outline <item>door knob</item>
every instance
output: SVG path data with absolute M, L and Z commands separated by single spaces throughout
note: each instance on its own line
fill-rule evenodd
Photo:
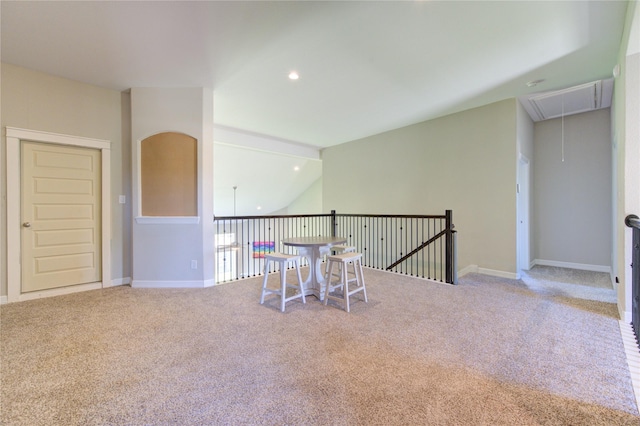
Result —
M 30 222 L 24 222 L 23 225 L 23 227 L 27 228 L 31 227 L 31 226 Z

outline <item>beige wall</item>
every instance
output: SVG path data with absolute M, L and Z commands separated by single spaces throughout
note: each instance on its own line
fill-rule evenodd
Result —
M 1 67 L 1 107 L 2 145 L 0 157 L 0 170 L 2 178 L 2 207 L 0 211 L 2 267 L 0 294 L 7 295 L 6 268 L 6 235 L 6 190 L 5 149 L 4 128 L 7 126 L 90 138 L 105 139 L 111 141 L 112 235 L 112 267 L 111 276 L 116 284 L 127 281 L 131 274 L 130 256 L 127 255 L 130 242 L 128 229 L 130 220 L 129 204 L 124 205 L 118 204 L 118 195 L 125 195 L 130 200 L 128 189 L 130 185 L 130 134 L 122 130 L 128 128 L 128 95 L 122 93 L 68 80 L 3 63 Z
M 486 269 L 516 275 L 516 196 L 515 191 L 517 155 L 516 148 L 516 99 L 511 99 L 329 148 L 323 151 L 323 208 L 326 213 L 333 209 L 340 213 L 407 214 L 440 214 L 452 208 L 454 223 L 458 232 L 459 269 L 474 265 Z

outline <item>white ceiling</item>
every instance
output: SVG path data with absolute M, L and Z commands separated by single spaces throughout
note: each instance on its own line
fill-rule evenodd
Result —
M 616 61 L 627 3 L 619 1 L 527 1 L 279 2 L 94 1 L 76 2 L 44 1 L 1 1 L 1 61 L 120 91 L 133 87 L 206 87 L 214 90 L 216 124 L 320 147 L 334 145 L 473 107 L 534 92 L 554 90 L 609 77 Z M 299 81 L 288 81 L 287 74 L 294 68 L 301 74 Z M 526 86 L 526 81 L 546 79 L 533 89 Z
M 259 146 L 263 140 L 289 141 L 319 149 L 508 98 L 561 89 L 610 77 L 615 65 L 628 2 L 614 1 L 400 1 L 389 2 L 315 1 L 280 2 L 208 1 L 71 1 L 5 1 L 0 1 L 1 61 L 51 74 L 116 90 L 126 90 L 133 87 L 205 87 L 214 90 L 214 123 L 226 132 L 267 136 L 253 139 Z M 237 214 L 265 214 L 284 208 L 321 174 L 321 163 L 307 156 L 278 158 L 253 146 L 250 152 L 218 144 L 216 148 L 226 159 L 215 164 L 215 215 L 232 214 L 233 186 L 237 186 Z M 294 187 L 288 181 L 294 164 L 302 167 Z M 286 77 L 292 69 L 298 71 L 301 79 L 292 82 Z M 535 87 L 526 86 L 527 81 L 545 79 Z

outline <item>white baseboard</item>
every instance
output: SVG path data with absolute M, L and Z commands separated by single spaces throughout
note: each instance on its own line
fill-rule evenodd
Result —
M 132 288 L 202 288 L 209 287 L 214 285 L 214 280 L 205 280 L 183 281 L 163 281 L 141 280 L 134 280 L 130 283 Z
M 104 288 L 111 287 L 119 286 L 123 285 L 127 285 L 131 283 L 131 278 L 129 277 L 123 277 L 125 278 L 113 279 L 110 284 L 104 285 Z
M 106 284 L 102 286 L 98 283 L 89 284 L 42 291 L 30 293 L 21 294 L 18 301 L 23 301 L 69 294 L 83 291 L 94 290 L 101 288 L 106 288 L 132 284 L 131 277 L 123 277 L 125 278 L 113 279 L 110 284 Z M 131 287 L 144 288 L 197 288 L 210 287 L 215 285 L 215 281 L 212 279 L 203 281 L 184 281 L 180 282 L 170 281 L 138 281 Z M 8 303 L 8 296 L 0 296 L 0 305 Z
M 486 275 L 493 276 L 510 279 L 516 279 L 518 278 L 516 273 L 490 269 L 486 268 L 482 268 L 477 265 L 468 265 L 468 266 L 458 271 L 458 277 L 461 277 L 469 273 L 478 273 Z
M 576 263 L 556 261 L 540 259 L 536 259 L 532 262 L 533 266 L 537 265 L 546 266 L 550 266 L 582 270 L 597 272 L 603 272 L 611 274 L 611 267 L 604 265 L 595 265 Z
M 495 270 L 484 268 L 479 268 L 477 273 L 493 276 L 510 279 L 516 279 L 518 278 L 516 273 L 507 272 L 505 271 Z
M 458 271 L 458 278 L 470 273 L 478 273 L 479 268 L 478 265 L 469 265 L 464 268 Z
M 536 265 L 547 266 L 551 266 L 599 272 L 603 272 L 611 274 L 611 267 L 602 265 L 593 265 L 565 262 L 536 259 L 531 262 L 531 267 Z M 515 273 L 479 267 L 478 265 L 469 265 L 458 271 L 458 277 L 461 277 L 469 273 L 477 273 L 510 279 L 519 279 L 519 274 Z

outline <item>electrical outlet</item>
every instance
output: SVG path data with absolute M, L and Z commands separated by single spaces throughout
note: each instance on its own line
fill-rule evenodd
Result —
M 191 269 L 197 269 L 197 260 L 191 260 Z
M 121 204 L 125 204 L 126 202 L 126 196 L 124 195 L 120 195 L 119 198 L 119 203 Z

